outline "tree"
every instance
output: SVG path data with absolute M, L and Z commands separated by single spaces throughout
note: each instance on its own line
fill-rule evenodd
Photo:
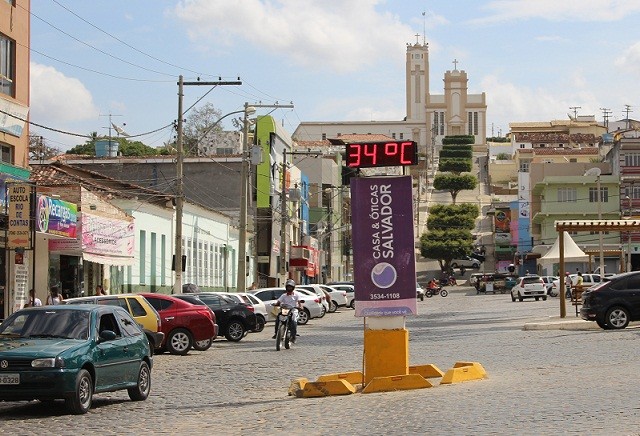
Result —
M 119 152 L 124 156 L 147 156 L 158 155 L 159 151 L 152 147 L 150 147 L 139 141 L 129 141 L 125 138 L 118 138 L 117 141 L 119 144 Z
M 475 218 L 468 215 L 458 214 L 460 215 L 447 215 L 445 214 L 439 215 L 429 214 L 427 221 L 427 227 L 431 230 L 472 230 L 475 226 Z
M 210 132 L 222 132 L 222 127 L 218 124 L 216 124 L 222 115 L 222 112 L 210 103 L 206 103 L 201 107 L 192 109 L 188 114 L 183 130 L 183 141 L 185 154 L 190 155 L 197 155 L 198 147 L 198 142 L 204 138 Z
M 436 190 L 440 190 L 449 191 L 452 197 L 453 204 L 455 204 L 458 193 L 462 190 L 471 190 L 477 188 L 477 179 L 475 176 L 467 174 L 463 175 L 447 174 L 436 174 L 433 185 Z
M 76 145 L 76 146 L 66 151 L 66 154 L 91 155 L 95 156 L 95 145 L 98 140 L 101 139 L 96 132 L 91 132 L 89 135 L 89 139 L 83 144 Z
M 429 212 L 430 214 L 447 215 L 459 214 L 464 215 L 468 215 L 475 219 L 479 216 L 480 212 L 478 205 L 469 203 L 456 204 L 458 205 L 450 204 L 437 204 L 430 207 Z
M 470 150 L 461 149 L 442 149 L 439 154 L 440 158 L 464 158 L 471 159 L 474 153 Z
M 455 174 L 459 174 L 463 172 L 470 172 L 472 169 L 472 163 L 470 159 L 464 158 L 444 158 L 439 161 L 439 165 L 438 169 L 442 172 L 450 172 Z
M 457 144 L 475 144 L 475 137 L 472 135 L 450 135 L 444 137 L 442 141 L 442 145 Z
M 44 138 L 34 133 L 29 136 L 29 160 L 42 160 L 49 159 L 53 157 L 61 154 L 62 152 L 59 148 L 48 146 Z
M 473 248 L 473 240 L 470 231 L 466 230 L 434 230 L 422 235 L 420 239 L 420 250 L 421 256 L 425 258 L 438 260 L 442 271 L 447 271 L 450 267 L 451 261 L 458 258 L 469 255 Z

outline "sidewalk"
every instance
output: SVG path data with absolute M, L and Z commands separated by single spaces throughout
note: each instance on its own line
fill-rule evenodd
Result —
M 573 314 L 568 314 L 564 319 L 559 316 L 553 316 L 546 319 L 535 321 L 526 322 L 523 327 L 523 330 L 601 330 L 601 329 L 596 322 L 583 320 Z

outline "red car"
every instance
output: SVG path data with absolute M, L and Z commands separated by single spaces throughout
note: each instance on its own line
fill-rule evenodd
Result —
M 216 323 L 215 314 L 206 306 L 197 306 L 169 295 L 150 293 L 141 293 L 157 311 L 161 319 L 161 330 L 164 334 L 164 340 L 160 349 L 166 349 L 172 354 L 186 355 L 192 347 L 200 351 L 208 349 L 218 333 L 218 327 Z

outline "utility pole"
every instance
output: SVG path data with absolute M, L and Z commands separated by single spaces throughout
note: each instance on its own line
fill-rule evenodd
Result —
M 601 108 L 599 109 L 604 112 L 603 113 L 604 124 L 607 132 L 609 132 L 609 119 L 612 112 L 609 108 Z
M 182 272 L 183 268 L 182 255 L 183 251 L 182 238 L 182 228 L 184 199 L 183 166 L 184 162 L 183 141 L 183 90 L 185 85 L 208 86 L 229 85 L 241 85 L 242 81 L 224 81 L 204 82 L 200 81 L 194 82 L 185 82 L 180 74 L 178 84 L 178 108 L 176 154 L 176 183 L 177 183 L 175 204 L 176 218 L 174 265 L 175 269 L 175 280 L 173 288 L 173 293 L 182 293 Z
M 568 108 L 572 110 L 573 110 L 574 114 L 573 121 L 577 120 L 577 110 L 582 108 L 579 106 L 575 106 Z
M 634 111 L 631 110 L 631 106 L 627 104 L 625 104 L 625 108 L 623 112 L 625 112 L 626 125 L 626 129 L 629 129 L 630 127 L 629 113 Z
M 105 128 L 108 128 L 108 136 L 109 140 L 108 155 L 110 158 L 112 155 L 112 126 L 114 125 L 112 122 L 112 117 L 119 117 L 124 115 L 115 115 L 110 113 L 108 114 L 100 114 L 99 116 L 107 117 L 108 115 L 109 121 L 109 126 Z

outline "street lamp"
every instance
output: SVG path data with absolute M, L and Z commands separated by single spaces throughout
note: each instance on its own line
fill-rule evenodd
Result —
M 248 117 L 256 112 L 256 108 L 245 102 L 244 107 L 242 160 L 241 173 L 240 217 L 239 220 L 239 246 L 238 265 L 236 287 L 237 292 L 244 292 L 246 288 L 246 272 L 247 268 L 246 255 L 247 223 L 248 193 L 249 160 L 248 151 L 248 130 L 249 122 Z

